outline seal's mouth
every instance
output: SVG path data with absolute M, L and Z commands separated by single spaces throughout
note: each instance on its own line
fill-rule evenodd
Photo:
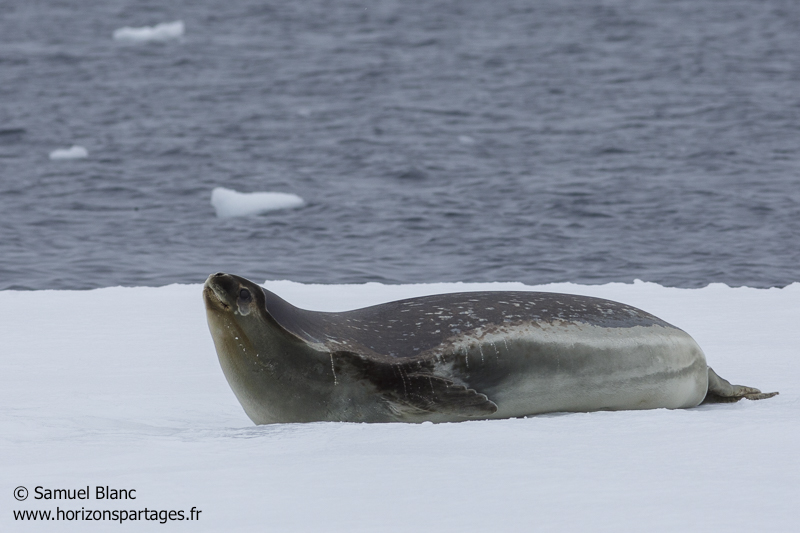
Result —
M 223 273 L 218 273 L 209 276 L 205 283 L 203 292 L 204 300 L 208 309 L 214 309 L 228 311 L 231 309 L 233 302 L 229 290 L 225 290 L 227 286 L 235 283 L 231 276 Z

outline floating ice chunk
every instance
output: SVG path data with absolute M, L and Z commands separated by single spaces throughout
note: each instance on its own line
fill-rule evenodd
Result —
M 81 146 L 75 145 L 67 149 L 56 149 L 49 154 L 49 158 L 52 160 L 57 160 L 78 159 L 85 158 L 89 155 L 87 149 Z
M 458 141 L 462 144 L 467 145 L 473 145 L 477 142 L 476 141 L 475 139 L 467 135 L 462 135 L 458 137 Z
M 179 38 L 184 35 L 185 27 L 182 20 L 168 23 L 161 23 L 151 27 L 126 27 L 120 28 L 114 31 L 113 36 L 114 40 L 133 42 L 162 41 Z
M 274 192 L 241 193 L 227 188 L 218 187 L 212 190 L 211 203 L 215 210 L 218 217 L 224 218 L 255 215 L 274 210 L 287 209 L 300 207 L 305 204 L 304 200 L 295 194 Z

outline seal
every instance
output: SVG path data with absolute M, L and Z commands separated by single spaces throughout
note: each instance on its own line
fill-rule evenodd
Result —
M 413 298 L 340 313 L 317 312 L 299 309 L 247 279 L 219 272 L 208 277 L 203 291 L 209 327 L 224 375 L 248 416 L 257 424 L 323 421 L 376 422 L 439 422 L 520 417 L 544 413 L 691 407 L 704 403 L 768 398 L 776 394 L 727 382 L 708 367 L 702 350 L 687 333 L 644 311 L 616 302 L 590 297 L 540 292 L 474 292 Z

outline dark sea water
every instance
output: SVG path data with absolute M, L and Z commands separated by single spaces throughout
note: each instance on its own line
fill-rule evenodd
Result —
M 766 288 L 800 281 L 800 2 L 775 0 L 304 1 L 224 0 L 160 1 L 0 0 L 0 289 L 80 289 L 114 285 L 157 285 L 200 281 L 219 269 L 253 278 L 328 283 L 362 282 L 499 281 L 597 283 L 638 279 L 684 288 L 715 282 Z M 305 198 L 307 207 L 244 218 L 218 219 L 210 203 L 211 190 L 218 185 L 238 190 L 291 192 Z M 180 20 L 186 24 L 184 39 L 162 43 L 123 43 L 112 40 L 114 29 Z M 75 144 L 88 148 L 88 159 L 51 162 L 49 152 Z

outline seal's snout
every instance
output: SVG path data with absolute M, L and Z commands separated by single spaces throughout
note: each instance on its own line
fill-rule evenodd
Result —
M 204 285 L 204 296 L 207 306 L 221 307 L 226 310 L 231 308 L 237 297 L 239 285 L 233 277 L 227 274 L 219 272 L 208 277 Z

